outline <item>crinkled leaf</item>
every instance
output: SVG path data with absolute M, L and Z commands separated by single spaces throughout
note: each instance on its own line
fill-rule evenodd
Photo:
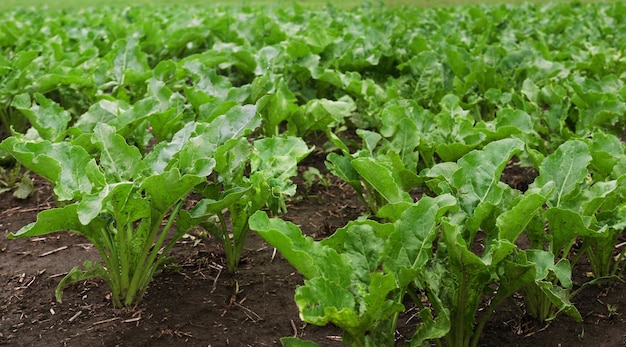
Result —
M 350 157 L 339 155 L 335 153 L 328 153 L 325 164 L 329 171 L 347 183 L 353 188 L 361 195 L 363 193 L 359 174 L 352 165 Z
M 532 186 L 541 187 L 552 181 L 554 182 L 554 190 L 548 200 L 548 205 L 552 207 L 558 207 L 565 202 L 569 195 L 574 192 L 579 185 L 584 181 L 588 174 L 587 167 L 592 160 L 587 144 L 578 140 L 572 140 L 564 143 L 553 153 L 544 159 L 539 168 L 540 175 L 535 180 Z
M 54 191 L 59 201 L 65 201 L 74 199 L 85 193 L 90 193 L 95 185 L 104 182 L 102 173 L 98 169 L 95 161 L 82 147 L 73 145 L 67 141 L 53 143 L 49 141 L 33 142 L 26 142 L 15 137 L 11 137 L 2 142 L 2 148 L 6 150 L 25 167 L 47 179 L 54 184 Z
M 322 326 L 330 322 L 339 322 L 344 329 L 355 328 L 359 326 L 360 320 L 355 306 L 356 304 L 354 296 L 346 286 L 337 283 L 325 277 L 316 277 L 305 281 L 305 285 L 297 288 L 295 295 L 295 300 L 300 312 L 300 318 L 304 321 L 315 325 Z
M 383 256 L 383 248 L 384 242 L 394 230 L 393 224 L 382 224 L 372 221 L 353 221 L 344 227 L 339 229 L 330 237 L 319 242 L 323 245 L 331 247 L 348 258 L 356 276 L 362 283 L 370 283 L 370 274 L 376 271 L 382 262 Z
M 385 199 L 387 203 L 396 203 L 405 201 L 409 202 L 413 201 L 410 195 L 401 188 L 400 183 L 396 181 L 390 168 L 384 165 L 373 158 L 368 157 L 352 159 L 352 165 L 362 178 L 375 189 L 377 193 L 381 195 Z
M 554 254 L 558 254 L 563 250 L 565 257 L 568 253 L 570 248 L 576 239 L 580 236 L 593 236 L 601 233 L 606 226 L 599 229 L 591 224 L 592 220 L 588 217 L 583 216 L 578 212 L 567 209 L 553 207 L 547 209 L 544 214 L 548 222 L 549 231 L 552 236 L 552 242 L 551 249 Z
M 250 229 L 254 230 L 273 246 L 307 279 L 326 277 L 338 280 L 341 287 L 346 288 L 350 285 L 352 271 L 347 260 L 330 247 L 321 245 L 309 237 L 304 236 L 299 228 L 294 224 L 275 218 L 269 219 L 265 213 L 258 211 L 250 217 L 249 222 Z
M 41 94 L 37 93 L 34 96 L 35 102 L 31 104 L 30 95 L 26 94 L 17 95 L 13 100 L 12 106 L 18 109 L 29 121 L 43 139 L 53 141 L 61 140 L 64 133 L 71 119 L 71 115 L 63 108 L 53 101 Z
M 147 178 L 142 182 L 142 186 L 151 204 L 153 217 L 159 217 L 152 219 L 157 220 L 163 219 L 162 217 L 175 203 L 184 198 L 193 190 L 195 186 L 205 181 L 205 177 L 193 175 L 182 175 L 177 169 L 173 169 L 160 174 L 151 176 Z
M 434 240 L 438 234 L 438 226 L 440 217 L 449 209 L 456 207 L 456 201 L 451 195 L 443 195 L 436 198 L 424 197 L 404 212 L 395 224 L 395 231 L 384 241 L 384 268 L 398 275 L 401 287 L 408 285 L 423 268 L 428 260 L 432 257 L 432 248 Z
M 250 166 L 252 172 L 263 171 L 266 177 L 278 178 L 282 180 L 285 180 L 296 175 L 297 163 L 311 153 L 312 149 L 309 149 L 305 142 L 299 137 L 274 137 L 270 138 L 266 138 L 254 141 L 253 146 L 254 149 L 250 157 Z
M 297 134 L 302 136 L 312 131 L 324 131 L 328 128 L 336 127 L 344 123 L 344 119 L 349 117 L 356 108 L 354 101 L 349 96 L 344 96 L 338 100 L 318 99 L 314 99 L 302 107 L 301 112 L 296 114 L 292 118 L 297 129 Z
M 508 187 L 500 182 L 500 176 L 506 165 L 513 155 L 522 151 L 525 143 L 518 139 L 510 138 L 489 143 L 481 150 L 477 150 L 467 154 L 458 161 L 459 169 L 451 178 L 451 184 L 456 187 L 460 206 L 470 217 L 467 227 L 470 231 L 476 231 L 493 207 L 500 204 L 504 191 Z
M 498 216 L 496 222 L 499 232 L 499 237 L 510 241 L 515 242 L 519 236 L 524 230 L 535 214 L 539 212 L 554 188 L 552 184 L 547 184 L 540 189 L 533 189 L 526 191 L 516 204 Z
M 111 183 L 137 179 L 145 168 L 145 164 L 142 161 L 142 156 L 137 147 L 128 145 L 123 137 L 117 133 L 115 128 L 104 123 L 98 123 L 94 130 L 92 141 L 100 151 L 99 164 L 103 170 L 106 180 Z

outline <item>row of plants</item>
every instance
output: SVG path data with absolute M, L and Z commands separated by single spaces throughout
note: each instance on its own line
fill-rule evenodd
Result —
M 0 117 L 8 136 L 0 145 L 5 164 L 40 175 L 52 184 L 57 206 L 38 215 L 37 220 L 9 237 L 28 237 L 69 230 L 85 236 L 99 251 L 103 262 L 87 262 L 71 271 L 57 286 L 57 300 L 67 284 L 97 276 L 109 283 L 115 307 L 137 305 L 154 275 L 170 260 L 169 251 L 187 233 L 199 227 L 211 233 L 223 246 L 228 269 L 235 273 L 247 234 L 253 229 L 281 252 L 307 280 L 294 294 L 303 321 L 318 325 L 332 323 L 344 330 L 344 343 L 359 346 L 393 346 L 397 321 L 407 302 L 420 308 L 420 322 L 407 345 L 476 346 L 493 309 L 516 293 L 523 295 L 528 314 L 540 320 L 550 320 L 562 312 L 582 321 L 571 299 L 584 286 L 622 277 L 626 249 L 615 248 L 626 227 L 626 87 L 623 80 L 626 69 L 621 52 L 626 46 L 626 6 L 619 2 L 608 4 L 565 4 L 392 9 L 370 4 L 354 10 L 256 7 L 91 9 L 74 12 L 48 12 L 35 9 L 19 9 L 0 15 Z M 297 190 L 292 182 L 298 163 L 314 149 L 308 140 L 323 138 L 328 170 L 351 186 L 362 199 L 368 213 L 320 241 L 305 237 L 298 227 L 277 217 Z M 534 168 L 538 174 L 526 190 L 515 189 L 500 180 L 507 164 Z M 581 259 L 589 260 L 594 276 L 588 283 L 573 283 L 572 272 Z M 284 346 L 315 346 L 315 342 L 285 337 Z

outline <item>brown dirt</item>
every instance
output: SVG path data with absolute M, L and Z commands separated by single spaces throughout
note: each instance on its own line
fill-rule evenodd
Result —
M 37 211 L 51 206 L 50 190 L 46 182 L 36 179 L 37 193 L 24 201 L 14 199 L 8 192 L 0 196 L 0 345 L 25 346 L 171 346 L 175 344 L 189 346 L 280 346 L 279 337 L 295 335 L 316 341 L 322 346 L 342 346 L 340 341 L 341 331 L 334 326 L 318 327 L 301 323 L 293 297 L 294 290 L 302 281 L 302 277 L 278 254 L 254 233 L 249 238 L 241 266 L 237 274 L 231 275 L 224 270 L 223 254 L 215 241 L 194 235 L 181 241 L 174 250 L 175 265 L 155 277 L 142 304 L 132 309 L 114 309 L 109 301 L 106 285 L 100 281 L 86 281 L 66 288 L 63 304 L 54 300 L 54 290 L 62 275 L 87 259 L 98 260 L 98 254 L 82 237 L 67 233 L 54 234 L 43 238 L 8 240 L 5 236 L 35 219 Z M 605 287 L 588 287 L 574 300 L 585 320 L 583 324 L 562 315 L 548 325 L 529 320 L 516 301 L 512 300 L 494 315 L 485 329 L 480 346 L 593 346 L 614 347 L 626 345 L 626 284 L 614 283 Z M 323 237 L 360 215 L 364 209 L 349 187 L 333 179 L 330 187 L 314 186 L 305 194 L 302 186 L 284 218 L 300 225 L 304 232 L 317 237 Z M 323 155 L 317 153 L 302 163 L 302 172 L 308 166 L 315 166 L 324 172 Z M 401 323 L 400 331 L 408 331 L 406 317 Z

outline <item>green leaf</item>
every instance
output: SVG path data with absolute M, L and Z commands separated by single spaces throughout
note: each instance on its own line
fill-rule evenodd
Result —
M 566 257 L 571 247 L 577 238 L 581 236 L 593 236 L 602 232 L 605 227 L 598 229 L 591 225 L 592 221 L 590 217 L 586 217 L 575 211 L 554 207 L 550 207 L 544 213 L 548 223 L 549 230 L 552 237 L 551 251 L 556 255 L 563 251 L 563 257 Z
M 163 215 L 165 215 L 174 204 L 180 200 L 186 198 L 189 193 L 193 190 L 195 186 L 205 181 L 205 177 L 193 175 L 183 175 L 176 169 L 172 169 L 161 174 L 149 176 L 142 183 L 142 187 L 145 191 L 147 196 L 150 200 L 153 216 L 159 216 L 154 220 L 161 220 Z
M 78 210 L 76 211 L 79 220 L 83 225 L 87 225 L 101 213 L 110 213 L 109 209 L 106 205 L 112 198 L 114 196 L 123 196 L 123 200 L 129 200 L 133 192 L 133 183 L 129 182 L 121 182 L 119 183 L 114 183 L 106 186 L 101 190 L 94 194 L 88 194 L 84 195 L 79 204 Z
M 553 184 L 546 184 L 540 189 L 530 189 L 509 209 L 504 212 L 497 217 L 496 224 L 499 230 L 499 237 L 510 241 L 515 242 L 519 236 L 524 230 L 533 217 L 540 211 L 547 199 L 553 190 Z
M 442 195 L 436 198 L 423 197 L 416 203 L 402 213 L 401 217 L 395 224 L 395 232 L 385 238 L 384 249 L 385 258 L 384 269 L 397 275 L 399 279 L 400 286 L 404 287 L 414 280 L 417 275 L 423 268 L 432 256 L 432 249 L 433 243 L 438 234 L 438 226 L 442 215 L 447 211 L 456 207 L 456 200 L 450 195 Z
M 71 115 L 64 109 L 56 103 L 41 94 L 37 93 L 33 96 L 36 102 L 31 105 L 30 95 L 24 94 L 15 96 L 11 105 L 19 110 L 29 121 L 43 139 L 53 141 L 61 140 L 71 119 Z
M 356 304 L 354 296 L 345 286 L 335 282 L 325 277 L 317 277 L 305 281 L 305 285 L 297 288 L 295 295 L 295 299 L 300 311 L 300 318 L 304 321 L 311 324 L 322 326 L 330 322 L 338 322 L 345 329 L 354 329 L 360 326 L 359 318 L 355 306 Z
M 94 129 L 94 133 L 92 137 L 92 141 L 100 151 L 99 164 L 103 171 L 107 182 L 111 183 L 137 179 L 145 168 L 145 164 L 142 161 L 142 156 L 137 147 L 128 145 L 123 137 L 117 134 L 115 128 L 103 123 L 98 123 Z
M 80 231 L 83 227 L 77 217 L 78 204 L 71 204 L 61 208 L 57 208 L 41 211 L 37 216 L 37 221 L 26 225 L 16 232 L 8 235 L 9 238 L 30 237 L 45 235 L 56 232 L 65 230 L 74 231 Z
M 280 341 L 283 347 L 320 347 L 318 344 L 312 341 L 304 340 L 294 337 L 284 337 L 280 339 Z
M 349 259 L 354 273 L 359 280 L 364 283 L 370 283 L 370 273 L 376 272 L 382 261 L 383 257 L 383 245 L 380 241 L 388 238 L 390 234 L 394 231 L 394 227 L 389 224 L 382 224 L 371 221 L 351 221 L 344 227 L 339 229 L 330 237 L 320 241 L 320 244 L 331 247 Z
M 53 143 L 49 141 L 29 142 L 15 137 L 11 137 L 3 141 L 1 147 L 6 150 L 25 167 L 52 182 L 54 186 L 54 191 L 59 201 L 66 201 L 78 198 L 85 193 L 90 193 L 95 185 L 103 183 L 104 178 L 95 161 L 82 147 L 73 145 L 68 142 L 61 142 Z
M 311 153 L 313 149 L 309 149 L 305 142 L 299 137 L 274 137 L 270 138 L 266 138 L 254 141 L 253 146 L 254 149 L 250 159 L 251 172 L 263 171 L 265 176 L 285 180 L 296 175 L 297 163 Z
M 218 213 L 240 201 L 253 186 L 249 186 L 247 187 L 234 187 L 226 191 L 220 193 L 219 196 L 214 199 L 209 199 L 209 198 L 200 200 L 189 212 L 192 218 L 201 219 L 205 219 Z
M 364 194 L 363 193 L 359 174 L 352 165 L 351 158 L 334 153 L 328 153 L 325 164 L 329 171 L 350 185 L 360 195 Z
M 454 173 L 450 182 L 457 190 L 460 206 L 470 217 L 467 227 L 471 231 L 476 231 L 493 207 L 501 203 L 504 191 L 509 187 L 500 182 L 500 176 L 509 160 L 516 154 L 523 150 L 524 144 L 521 140 L 510 138 L 489 143 L 481 150 L 475 150 L 462 157 L 458 162 L 459 170 Z
M 588 147 L 584 142 L 576 140 L 571 140 L 562 144 L 555 152 L 544 159 L 539 168 L 540 175 L 535 180 L 532 186 L 537 187 L 541 187 L 545 185 L 550 181 L 554 182 L 554 190 L 548 200 L 548 205 L 552 207 L 559 207 L 575 192 L 577 187 L 585 180 L 588 174 L 587 167 L 592 159 Z
M 341 278 L 339 285 L 345 289 L 351 282 L 350 275 L 352 271 L 346 259 L 342 257 L 333 249 L 315 242 L 312 238 L 304 236 L 299 228 L 294 224 L 275 218 L 269 219 L 265 213 L 258 211 L 250 217 L 249 222 L 250 229 L 254 230 L 281 253 L 305 278 L 309 279 L 320 277 Z
M 74 283 L 80 282 L 88 279 L 95 278 L 99 278 L 109 282 L 109 276 L 107 271 L 101 264 L 86 260 L 83 265 L 83 270 L 77 267 L 73 267 L 62 279 L 57 286 L 55 293 L 55 297 L 58 303 L 62 303 L 63 289 L 68 286 Z
M 321 98 L 312 100 L 302 107 L 301 116 L 298 112 L 292 119 L 297 128 L 297 134 L 301 136 L 313 131 L 324 131 L 329 127 L 333 128 L 342 125 L 347 117 L 348 118 L 356 108 L 354 101 L 349 96 L 345 96 L 335 101 Z
M 391 170 L 391 169 L 370 157 L 365 157 L 363 158 L 357 158 L 351 161 L 353 167 L 363 179 L 365 181 L 373 187 L 387 202 L 392 204 L 405 201 L 412 202 L 412 199 L 408 193 L 402 190 L 400 183 L 396 181 Z
M 33 182 L 28 174 L 24 174 L 21 179 L 17 184 L 16 188 L 12 195 L 18 199 L 25 199 L 29 197 L 35 190 Z

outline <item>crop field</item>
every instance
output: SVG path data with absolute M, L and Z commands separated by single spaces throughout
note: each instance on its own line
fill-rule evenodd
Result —
M 4 2 L 0 18 L 0 295 L 0 344 L 28 346 L 54 343 L 66 346 L 350 346 L 626 346 L 626 101 L 626 3 L 524 3 L 423 7 L 420 1 L 392 1 L 337 7 L 309 1 L 300 3 L 256 2 L 211 6 L 199 1 L 177 6 L 114 3 L 87 8 L 71 1 L 46 3 L 47 10 Z

